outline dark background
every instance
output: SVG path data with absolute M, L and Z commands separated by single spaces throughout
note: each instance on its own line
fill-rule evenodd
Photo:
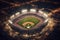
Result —
M 20 3 L 27 2 L 27 1 L 31 1 L 31 0 L 0 0 L 0 40 L 15 40 L 16 39 L 9 36 L 6 32 L 3 30 L 4 26 L 5 26 L 4 21 L 8 20 L 6 18 L 8 16 L 8 10 L 10 9 L 8 7 L 10 7 L 11 6 L 10 3 L 20 2 Z M 42 7 L 49 8 L 49 9 L 55 9 L 60 7 L 60 3 L 59 2 L 60 2 L 60 0 L 47 0 L 47 1 L 50 1 L 50 2 L 46 2 L 46 1 L 43 2 L 43 1 L 40 2 L 41 4 L 40 4 Z M 60 40 L 60 22 L 57 22 L 55 26 L 54 31 L 52 33 L 50 33 L 50 35 L 45 40 Z M 59 16 L 56 19 L 60 20 L 59 18 L 60 18 L 60 16 Z M 57 4 L 53 4 L 53 2 L 56 2 Z M 2 12 L 4 10 L 4 12 Z M 42 6 L 45 5 L 45 6 Z M 60 14 L 60 11 L 59 14 Z M 52 2 L 50 3 L 50 2 Z M 42 5 L 42 4 L 44 4 Z M 55 15 L 55 16 L 57 16 Z M 39 3 L 38 4 L 39 4 Z M 22 40 L 23 40 L 23 39 Z

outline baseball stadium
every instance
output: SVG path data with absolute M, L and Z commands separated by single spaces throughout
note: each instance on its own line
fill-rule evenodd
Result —
M 57 35 L 60 36 L 58 35 L 60 31 L 58 31 L 59 30 L 59 26 L 60 24 L 59 23 L 60 23 L 60 16 L 59 13 L 60 13 L 60 5 L 59 5 L 60 3 L 59 2 L 53 2 L 53 0 L 50 1 L 50 0 L 0 0 L 1 1 L 1 8 L 0 9 L 1 10 L 1 13 L 0 13 L 0 19 L 1 21 L 0 22 L 1 26 L 0 26 L 1 28 L 0 28 L 0 40 L 45 40 L 46 39 L 46 40 L 50 40 L 49 38 L 51 37 L 51 40 L 55 39 L 54 40 L 56 39 L 58 40 L 57 38 L 60 38 L 58 37 L 56 38 Z M 55 33 L 54 32 L 58 32 L 58 34 Z M 51 33 L 53 33 L 52 35 Z M 55 29 L 58 28 L 58 29 Z M 56 1 L 54 0 L 54 1 Z M 56 30 L 57 30 L 57 31 Z M 5 37 L 6 36 L 6 37 Z

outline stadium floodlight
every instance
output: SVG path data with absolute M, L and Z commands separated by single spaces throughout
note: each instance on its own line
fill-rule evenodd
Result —
M 7 21 L 12 24 L 13 22 L 10 20 Z
M 23 9 L 21 10 L 22 14 L 24 14 L 28 12 L 28 10 L 27 9 Z
M 39 10 L 38 12 L 42 14 L 45 13 L 43 11 Z
M 45 15 L 42 17 L 46 17 L 44 18 L 48 17 L 48 15 L 42 11 L 41 10 L 37 11 L 42 15 Z
M 43 22 L 45 23 L 50 19 L 47 19 Z
M 10 18 L 12 18 L 10 19 L 14 18 L 14 16 L 13 14 Z
M 35 11 L 36 13 L 36 9 L 30 9 L 30 12 L 34 13 Z
M 19 12 L 18 12 L 14 15 L 19 15 L 21 13 Z
M 47 17 L 49 16 L 45 13 L 42 14 L 46 17 Z
M 27 34 L 23 34 L 24 37 L 29 37 L 29 35 Z

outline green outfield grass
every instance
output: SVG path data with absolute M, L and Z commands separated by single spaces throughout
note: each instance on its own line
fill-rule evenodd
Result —
M 24 27 L 27 28 L 25 27 L 30 27 L 30 28 L 34 26 L 38 23 L 39 23 L 40 20 L 36 19 L 38 18 L 33 17 L 26 17 L 24 18 L 18 22 L 19 25 Z M 21 25 L 27 22 L 31 22 L 32 24 L 26 24 L 26 26 Z M 34 22 L 34 25 L 31 25 L 33 24 Z

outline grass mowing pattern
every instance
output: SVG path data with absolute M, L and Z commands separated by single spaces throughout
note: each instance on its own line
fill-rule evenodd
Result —
M 34 25 L 29 25 L 29 26 L 35 26 L 36 24 L 39 23 L 40 20 L 38 20 L 37 18 L 34 17 L 26 17 L 24 18 L 18 22 L 19 25 L 24 26 L 22 24 L 26 22 L 33 22 L 34 23 Z M 28 25 L 28 24 L 27 25 Z

